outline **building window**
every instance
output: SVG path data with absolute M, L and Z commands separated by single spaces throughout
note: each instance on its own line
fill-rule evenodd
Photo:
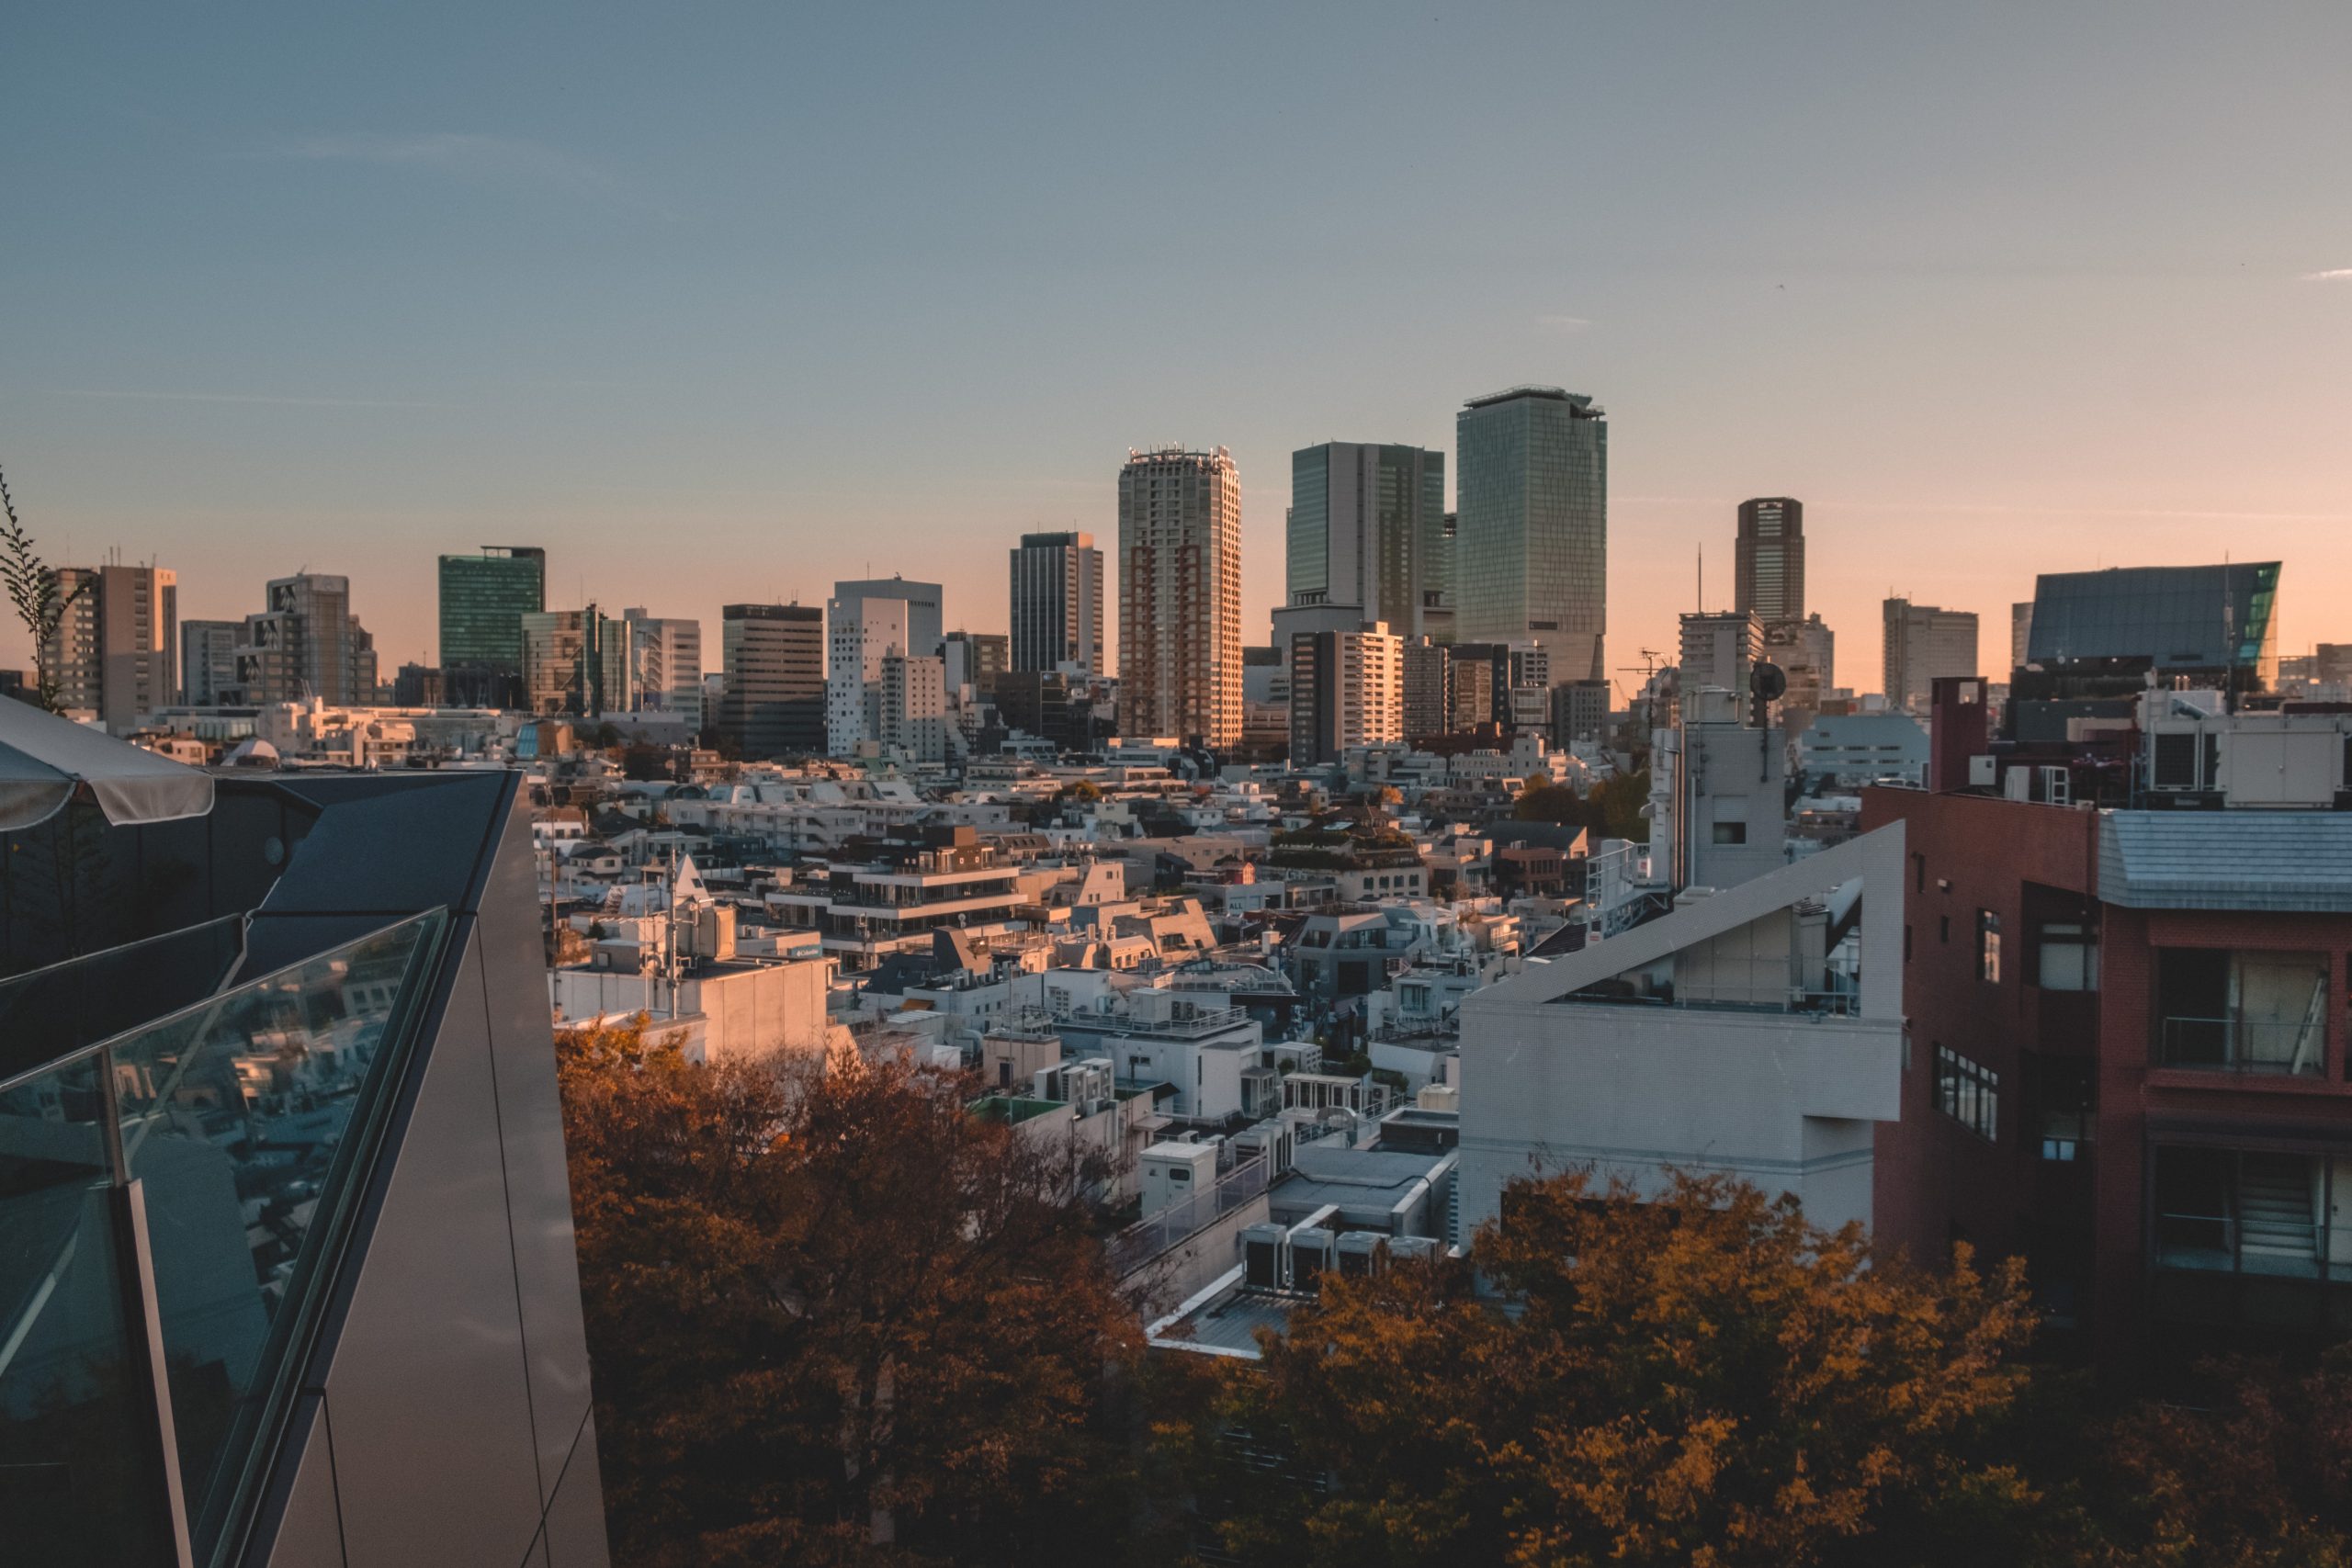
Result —
M 1746 824 L 1742 822 L 1718 822 L 1713 825 L 1712 841 L 1718 845 L 1744 845 L 1747 841 Z
M 1976 941 L 1977 964 L 1981 981 L 1998 984 L 2001 976 L 2001 931 L 1999 916 L 1995 912 L 1979 909 L 1976 914 Z
M 1998 1074 L 1944 1046 L 1936 1047 L 1936 1099 L 1939 1109 L 1987 1141 L 1997 1142 Z
M 2040 929 L 2036 959 L 2039 985 L 2042 989 L 2063 991 L 2097 991 L 2099 987 L 2099 951 L 2096 931 L 2082 922 L 2044 922 Z

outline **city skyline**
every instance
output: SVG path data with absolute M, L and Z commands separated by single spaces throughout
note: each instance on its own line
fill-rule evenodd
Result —
M 1523 380 L 1588 390 L 1611 416 L 1611 675 L 1672 644 L 1677 614 L 1730 604 L 1732 508 L 1759 493 L 1805 499 L 1812 605 L 1843 634 L 1850 670 L 1877 667 L 1877 604 L 1890 590 L 1998 618 L 2040 572 L 2250 555 L 2295 565 L 2281 649 L 2338 637 L 2319 609 L 2352 571 L 2351 396 L 2336 374 L 2352 339 L 2351 221 L 2328 194 L 2349 113 L 2327 67 L 2352 49 L 2352 17 L 2315 5 L 2273 10 L 2265 28 L 2185 9 L 2163 28 L 2116 6 L 2025 18 L 1845 17 L 1808 8 L 1713 18 L 1703 38 L 1658 16 L 1562 8 L 1466 17 L 1227 14 L 1236 38 L 1216 116 L 1177 116 L 1115 85 L 1124 30 L 1101 20 L 1043 28 L 933 12 L 936 45 L 903 58 L 870 18 L 764 19 L 725 41 L 622 21 L 575 29 L 547 81 L 526 80 L 549 30 L 526 9 L 469 20 L 476 67 L 453 66 L 430 23 L 322 17 L 299 30 L 159 12 L 135 41 L 72 12 L 23 17 L 15 40 L 32 86 L 0 108 L 18 220 L 45 237 L 4 264 L 21 318 L 0 392 L 19 509 L 52 562 L 96 565 L 110 546 L 179 572 L 184 619 L 242 615 L 260 583 L 303 569 L 347 576 L 388 670 L 433 653 L 434 557 L 509 538 L 548 548 L 549 604 L 633 604 L 716 627 L 723 602 L 824 599 L 831 581 L 902 571 L 946 582 L 969 629 L 1005 630 L 1001 553 L 1024 531 L 1114 532 L 1117 454 L 1166 440 L 1232 449 L 1243 479 L 1245 638 L 1280 599 L 1289 453 L 1327 439 L 1408 444 L 1447 453 L 1461 400 Z M 1137 170 L 1215 168 L 1232 220 L 1138 249 L 1125 222 Z M 1400 226 L 1342 180 L 1299 190 L 1341 155 L 1420 172 L 1421 218 Z M 1143 306 L 1188 320 L 1187 353 L 1128 365 L 1117 346 Z M 2146 84 L 2181 80 L 2249 106 L 2222 128 L 2195 124 Z M 1391 116 L 1377 87 L 1425 77 L 1447 115 Z M 1573 140 L 1588 155 L 1540 168 L 1466 152 Z M 692 84 L 707 117 L 664 116 L 633 84 Z M 805 61 L 788 95 L 757 90 L 773 59 Z

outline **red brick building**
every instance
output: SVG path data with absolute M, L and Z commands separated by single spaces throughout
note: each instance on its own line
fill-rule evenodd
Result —
M 2229 809 L 2095 810 L 1973 794 L 1875 789 L 1865 793 L 1862 828 L 1906 824 L 1905 1008 L 1910 1032 L 1901 1120 L 1877 1128 L 1873 1211 L 1880 1236 L 1930 1259 L 1964 1239 L 1986 1255 L 2022 1254 L 2054 1329 L 2077 1336 L 2108 1372 L 2135 1378 L 2222 1347 L 2306 1344 L 2352 1334 L 2352 1071 L 2347 1071 L 2346 958 L 2352 958 L 2352 812 Z

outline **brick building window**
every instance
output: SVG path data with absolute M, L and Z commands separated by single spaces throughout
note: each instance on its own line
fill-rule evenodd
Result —
M 2001 924 L 1998 913 L 1981 909 L 1976 912 L 1976 944 L 1977 964 L 1981 980 L 1987 983 L 1998 983 L 2001 976 Z
M 1997 1142 L 1998 1073 L 1940 1044 L 1936 1048 L 1935 1091 L 1938 1109 L 1989 1142 Z
M 2039 928 L 2036 957 L 2039 985 L 2042 989 L 2063 991 L 2097 991 L 2099 987 L 2099 950 L 2097 931 L 2082 922 L 2046 921 Z

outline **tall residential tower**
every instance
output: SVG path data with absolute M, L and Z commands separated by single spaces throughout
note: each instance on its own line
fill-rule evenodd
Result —
M 1457 519 L 1453 565 L 1457 639 L 1466 641 L 1535 642 L 1546 649 L 1554 680 L 1604 679 L 1607 578 L 1607 425 L 1604 412 L 1590 398 L 1547 387 L 1521 387 L 1468 401 L 1457 415 Z
M 1790 497 L 1750 499 L 1738 506 L 1736 553 L 1735 611 L 1753 613 L 1762 622 L 1801 621 L 1805 617 L 1804 545 L 1802 502 Z
M 1242 721 L 1242 648 L 1240 572 L 1240 492 L 1236 465 L 1225 447 L 1203 452 L 1167 447 L 1130 453 L 1119 479 L 1121 628 L 1120 633 L 1120 726 L 1126 736 L 1198 737 L 1209 747 L 1228 748 L 1239 742 Z

